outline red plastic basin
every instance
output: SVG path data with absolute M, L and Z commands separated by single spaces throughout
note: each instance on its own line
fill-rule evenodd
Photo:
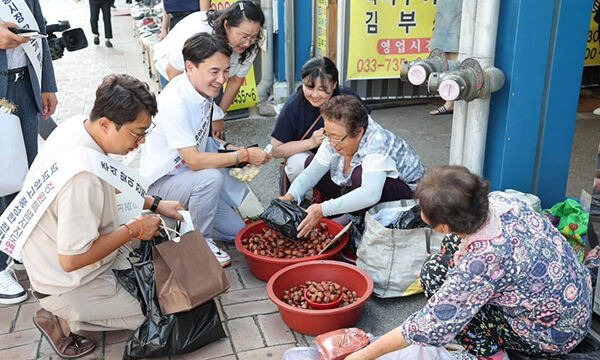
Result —
M 366 272 L 352 265 L 337 261 L 317 260 L 291 265 L 275 273 L 268 282 L 267 291 L 270 299 L 279 309 L 280 315 L 288 327 L 301 333 L 315 336 L 330 331 L 342 328 L 352 327 L 359 319 L 362 313 L 364 304 L 370 297 L 373 291 L 373 282 Z M 355 302 L 345 307 L 325 310 L 312 310 L 297 308 L 289 305 L 281 300 L 285 290 L 303 283 L 308 280 L 317 282 L 326 281 L 333 281 L 358 293 L 359 299 Z
M 242 245 L 241 240 L 248 238 L 253 234 L 261 234 L 263 227 L 267 226 L 262 220 L 250 224 L 244 228 L 236 235 L 235 242 L 236 247 L 245 257 L 251 272 L 254 276 L 266 282 L 276 272 L 288 266 L 299 263 L 314 260 L 323 260 L 336 259 L 338 255 L 348 243 L 349 239 L 349 234 L 347 233 L 342 236 L 337 245 L 333 248 L 320 255 L 310 256 L 302 258 L 288 259 L 273 258 L 257 255 L 249 251 Z M 328 225 L 327 231 L 331 234 L 335 235 L 343 229 L 343 226 L 334 221 L 325 218 L 320 221 Z

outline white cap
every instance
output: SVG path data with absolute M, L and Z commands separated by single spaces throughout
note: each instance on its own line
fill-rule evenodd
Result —
M 424 83 L 427 77 L 427 73 L 424 67 L 420 65 L 413 65 L 415 66 L 411 66 L 408 72 L 408 79 L 411 84 L 416 85 L 420 85 Z
M 438 89 L 438 93 L 440 94 L 440 97 L 446 101 L 450 101 L 455 100 L 459 97 L 460 93 L 460 85 L 456 81 L 451 79 L 448 79 L 441 82 Z

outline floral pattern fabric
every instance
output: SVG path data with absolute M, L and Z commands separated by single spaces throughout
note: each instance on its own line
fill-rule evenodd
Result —
M 495 317 L 502 316 L 511 331 L 520 337 L 521 348 L 531 354 L 564 354 L 576 346 L 586 335 L 591 324 L 592 298 L 592 289 L 589 271 L 578 259 L 565 239 L 549 221 L 522 202 L 503 193 L 490 193 L 490 209 L 487 221 L 477 232 L 464 238 L 453 257 L 454 267 L 448 270 L 442 286 L 433 294 L 424 308 L 409 317 L 402 326 L 403 337 L 409 342 L 438 346 L 451 342 L 480 311 L 484 306 L 496 308 Z M 502 347 L 511 348 L 510 342 Z

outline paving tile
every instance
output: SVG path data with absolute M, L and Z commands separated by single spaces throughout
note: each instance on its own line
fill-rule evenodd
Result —
M 242 280 L 242 284 L 243 284 L 245 288 L 254 288 L 259 287 L 266 288 L 267 283 L 263 281 L 258 279 L 251 273 L 249 269 L 245 268 L 247 269 L 239 269 L 238 271 Z
M 61 360 L 45 338 L 43 338 L 39 350 L 38 355 L 38 359 L 40 358 L 44 359 L 48 358 L 54 360 Z M 101 359 L 103 355 L 104 351 L 104 344 L 102 340 L 96 342 L 96 347 L 93 352 L 83 357 L 79 358 L 79 360 L 94 360 Z
M 13 324 L 18 311 L 18 306 L 13 305 L 10 307 L 0 308 L 0 333 L 6 333 L 10 331 Z
M 244 255 L 235 249 L 236 250 L 232 249 L 227 251 L 227 252 L 230 256 L 232 260 L 232 265 L 231 263 L 230 268 L 239 269 L 248 268 L 248 265 L 245 259 Z
M 248 360 L 267 360 L 271 359 L 275 360 L 279 360 L 283 359 L 283 355 L 287 349 L 294 348 L 294 344 L 290 344 L 288 345 L 282 345 L 264 348 L 248 351 L 238 353 L 239 359 Z
M 20 306 L 19 312 L 15 326 L 15 331 L 34 328 L 35 326 L 32 319 L 36 311 L 40 309 L 40 306 L 38 302 L 34 303 L 24 304 Z
M 224 310 L 227 316 L 227 319 L 231 319 L 255 315 L 272 313 L 278 311 L 277 307 L 269 300 L 262 300 L 258 301 L 250 302 L 225 306 Z
M 38 343 L 31 344 L 7 349 L 0 350 L 0 359 L 11 359 L 25 360 L 36 359 L 37 355 Z
M 122 342 L 124 343 L 119 343 L 105 346 L 104 353 L 105 360 L 122 360 L 125 347 L 126 343 Z
M 0 349 L 19 346 L 39 342 L 40 338 L 40 332 L 36 329 L 27 330 L 16 332 L 8 333 L 0 336 Z
M 223 322 L 225 319 L 225 317 L 221 303 L 218 298 L 214 300 L 216 301 L 215 302 L 219 316 L 219 317 Z
M 243 289 L 243 286 L 241 282 L 237 272 L 236 269 L 230 268 L 226 269 L 225 268 L 225 272 L 229 281 L 231 285 L 228 291 L 231 291 Z
M 231 334 L 230 337 L 236 352 L 237 352 L 264 347 L 263 340 L 258 328 L 255 323 L 253 318 L 249 317 L 236 319 L 227 322 L 227 325 Z
M 107 345 L 110 345 L 127 341 L 127 340 L 133 332 L 132 330 L 121 330 L 117 331 L 106 331 L 105 334 L 105 341 Z
M 252 289 L 246 289 L 228 292 L 220 295 L 221 303 L 224 306 L 234 304 L 268 299 L 266 289 L 260 288 L 256 288 Z
M 303 334 L 297 332 L 293 330 L 291 330 L 291 331 L 295 338 L 298 346 L 310 346 L 310 344 L 308 344 Z
M 291 331 L 283 321 L 278 313 L 273 314 L 257 316 L 258 322 L 268 346 L 280 345 L 283 344 L 294 343 L 297 341 Z
M 172 357 L 173 360 L 205 360 L 218 358 L 222 358 L 223 356 L 232 355 L 233 351 L 230 340 L 228 338 L 224 338 L 217 341 L 211 343 L 191 353 L 186 354 Z

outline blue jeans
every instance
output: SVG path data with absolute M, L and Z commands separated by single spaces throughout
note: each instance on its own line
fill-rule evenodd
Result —
M 8 82 L 7 93 L 6 98 L 18 107 L 15 113 L 20 119 L 21 125 L 26 151 L 29 167 L 38 153 L 37 135 L 38 137 L 38 119 L 39 111 L 37 107 L 29 76 L 25 76 L 16 82 Z M 16 197 L 17 193 L 0 197 L 0 214 L 6 209 L 12 200 Z M 6 268 L 6 261 L 9 257 L 0 251 L 0 272 Z M 5 171 L 8 169 L 0 169 Z

